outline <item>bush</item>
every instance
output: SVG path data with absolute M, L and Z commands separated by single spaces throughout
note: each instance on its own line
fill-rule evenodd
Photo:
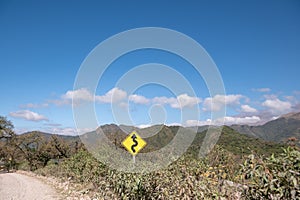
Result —
M 276 157 L 273 155 L 266 159 L 253 155 L 249 155 L 248 159 L 244 163 L 242 166 L 241 173 L 242 178 L 248 187 L 248 189 L 244 191 L 244 196 L 248 199 L 299 199 L 300 193 L 299 182 L 300 184 L 300 152 L 289 147 L 283 151 L 285 152 Z
M 165 169 L 145 174 L 124 173 L 110 168 L 101 163 L 88 152 L 83 150 L 69 158 L 64 160 L 62 163 L 49 165 L 46 168 L 37 170 L 44 175 L 49 174 L 66 178 L 72 177 L 73 181 L 86 185 L 92 183 L 97 194 L 101 199 L 105 198 L 110 199 L 237 199 L 241 198 L 248 199 L 295 199 L 300 195 L 299 190 L 300 152 L 290 148 L 284 149 L 284 152 L 276 157 L 273 155 L 267 158 L 256 156 L 258 155 L 250 154 L 241 166 L 235 161 L 235 157 L 230 153 L 217 145 L 206 159 L 197 159 L 190 154 L 186 154 L 170 165 Z
M 228 163 L 224 162 L 227 153 L 220 148 L 217 148 L 214 153 L 222 155 L 223 159 L 213 161 L 214 168 L 207 163 L 212 161 L 195 159 L 190 155 L 186 154 L 175 162 L 171 164 L 168 168 L 145 174 L 126 173 L 111 169 L 96 160 L 91 154 L 86 151 L 81 151 L 57 165 L 50 165 L 42 170 L 37 170 L 40 174 L 44 175 L 48 173 L 55 176 L 62 176 L 66 178 L 72 177 L 72 180 L 79 183 L 88 184 L 92 183 L 95 187 L 99 196 L 102 197 L 122 199 L 170 199 L 181 198 L 208 199 L 219 197 L 229 197 L 231 194 L 226 194 L 218 188 L 220 184 L 219 179 L 225 172 L 224 168 L 228 168 Z M 212 168 L 217 171 L 216 176 L 205 177 L 205 174 L 210 173 Z

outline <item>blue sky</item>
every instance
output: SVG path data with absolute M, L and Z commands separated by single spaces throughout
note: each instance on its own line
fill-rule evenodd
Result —
M 299 1 L 274 1 L 175 1 L 29 1 L 0 1 L 0 38 L 1 94 L 0 115 L 8 117 L 14 124 L 17 132 L 36 130 L 66 134 L 74 133 L 74 123 L 69 96 L 75 93 L 73 86 L 77 72 L 85 58 L 99 43 L 116 34 L 133 28 L 150 27 L 161 27 L 176 30 L 192 38 L 204 47 L 216 64 L 221 74 L 226 91 L 227 123 L 261 123 L 288 112 L 299 111 L 300 91 L 299 85 L 300 63 L 300 5 Z M 151 123 L 148 113 L 156 117 L 153 123 L 178 124 L 186 125 L 205 124 L 209 118 L 210 101 L 219 102 L 217 97 L 210 97 L 202 77 L 185 61 L 177 56 L 169 53 L 155 50 L 145 50 L 130 53 L 121 57 L 112 64 L 99 84 L 95 95 L 99 100 L 95 102 L 99 124 L 117 123 L 112 117 L 111 104 L 106 101 L 110 90 L 121 95 L 117 106 L 122 106 L 129 111 L 135 125 L 143 127 Z M 133 94 L 126 94 L 126 88 L 114 88 L 119 78 L 132 68 L 145 63 L 161 63 L 169 66 L 181 73 L 191 84 L 197 96 L 180 96 L 188 102 L 185 108 L 192 109 L 199 105 L 201 116 L 180 122 L 180 110 L 174 101 L 181 99 L 166 88 L 152 84 L 141 87 Z M 87 97 L 91 91 L 81 90 L 75 94 L 82 92 Z M 156 97 L 166 97 L 165 103 L 161 103 Z M 82 100 L 91 101 L 87 98 Z

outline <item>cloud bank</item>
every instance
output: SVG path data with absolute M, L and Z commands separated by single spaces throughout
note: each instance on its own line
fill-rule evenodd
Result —
M 11 112 L 9 114 L 11 117 L 25 119 L 25 120 L 38 122 L 39 121 L 49 121 L 48 118 L 35 112 L 33 112 L 29 110 L 19 110 L 21 111 Z

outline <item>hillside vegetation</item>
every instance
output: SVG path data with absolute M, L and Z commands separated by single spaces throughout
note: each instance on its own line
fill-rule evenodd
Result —
M 300 195 L 299 183 L 300 179 L 300 153 L 296 145 L 287 146 L 265 141 L 240 134 L 229 127 L 223 127 L 218 143 L 205 158 L 197 157 L 206 131 L 198 132 L 192 144 L 185 154 L 166 168 L 143 174 L 121 172 L 113 169 L 93 157 L 85 148 L 78 137 L 65 137 L 37 132 L 26 133 L 18 136 L 12 131 L 13 125 L 2 116 L 0 142 L 0 161 L 4 163 L 7 170 L 22 168 L 46 176 L 54 176 L 62 180 L 68 180 L 88 187 L 83 192 L 91 194 L 93 198 L 104 199 L 215 199 L 297 199 Z M 160 148 L 169 142 L 175 135 L 179 127 L 174 126 L 170 127 L 164 126 L 158 133 L 145 139 L 148 144 L 143 151 L 148 152 Z M 127 133 L 115 125 L 107 125 L 101 128 L 109 138 L 118 146 Z M 83 135 L 88 140 L 96 139 L 96 131 Z M 149 133 L 151 128 L 141 131 L 141 135 Z M 184 129 L 188 135 L 191 130 Z

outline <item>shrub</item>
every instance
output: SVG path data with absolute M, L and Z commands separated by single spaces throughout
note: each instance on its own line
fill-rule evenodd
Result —
M 241 170 L 241 174 L 242 178 L 249 188 L 245 191 L 244 196 L 248 199 L 299 199 L 300 193 L 299 183 L 300 181 L 300 152 L 289 147 L 283 151 L 285 152 L 275 157 L 274 154 L 268 158 L 265 159 L 254 155 L 249 155 L 248 159 L 243 163 Z

